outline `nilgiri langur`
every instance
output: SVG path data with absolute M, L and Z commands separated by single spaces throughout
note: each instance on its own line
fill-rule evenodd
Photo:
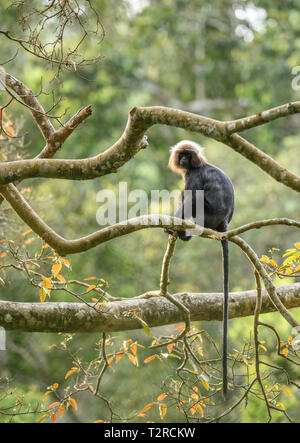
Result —
M 171 150 L 169 165 L 171 170 L 182 175 L 185 183 L 185 191 L 192 191 L 188 192 L 182 191 L 180 198 L 178 209 L 174 216 L 182 219 L 193 217 L 197 222 L 197 198 L 199 198 L 196 191 L 204 190 L 204 200 L 203 204 L 204 208 L 204 227 L 208 228 L 221 232 L 226 232 L 233 215 L 234 209 L 234 188 L 229 178 L 222 170 L 207 162 L 202 149 L 196 142 L 184 140 L 176 144 Z M 228 389 L 227 370 L 227 345 L 228 323 L 228 306 L 229 284 L 228 276 L 229 272 L 228 249 L 228 240 L 222 240 L 223 264 L 224 294 L 223 325 L 223 393 L 225 397 Z M 178 235 L 181 240 L 187 241 L 192 238 L 184 231 L 178 231 Z M 166 230 L 169 234 L 173 232 Z

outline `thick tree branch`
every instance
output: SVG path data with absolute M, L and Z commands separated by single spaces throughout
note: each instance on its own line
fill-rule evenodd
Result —
M 0 192 L 18 215 L 31 229 L 57 252 L 61 255 L 65 255 L 83 252 L 115 238 L 143 229 L 150 228 L 167 228 L 175 230 L 182 229 L 199 229 L 199 234 L 206 237 L 217 240 L 228 239 L 240 233 L 270 225 L 283 225 L 300 227 L 300 222 L 284 218 L 273 219 L 253 222 L 225 233 L 219 233 L 219 232 L 197 226 L 193 222 L 180 220 L 166 215 L 145 215 L 110 226 L 104 228 L 91 234 L 75 240 L 67 240 L 55 232 L 50 226 L 45 223 L 31 207 L 20 193 L 16 191 L 14 185 L 0 187 Z
M 228 135 L 234 133 L 241 132 L 248 129 L 262 125 L 268 122 L 272 121 L 281 117 L 285 117 L 289 115 L 295 114 L 300 112 L 300 101 L 290 103 L 267 110 L 251 116 L 227 122 L 226 125 L 226 131 Z
M 145 215 L 110 226 L 104 228 L 91 234 L 75 240 L 67 240 L 59 235 L 40 218 L 30 206 L 19 192 L 15 192 L 9 187 L 2 187 L 0 191 L 18 215 L 32 230 L 58 253 L 62 256 L 82 252 L 97 246 L 100 244 L 121 236 L 126 235 L 139 230 L 149 228 L 171 228 L 175 230 L 182 229 L 191 229 L 195 228 L 194 222 L 184 221 L 165 215 Z M 210 232 L 214 235 L 214 231 L 208 231 Z
M 133 309 L 139 317 L 143 319 L 151 327 L 177 323 L 183 321 L 182 311 L 166 298 L 157 296 L 148 298 L 138 298 L 106 303 L 97 307 L 98 313 L 92 306 L 90 307 L 83 303 L 20 303 L 4 301 L 0 301 L 0 325 L 7 330 L 20 330 L 26 332 L 110 332 L 137 329 L 142 327 L 139 321 L 130 316 L 124 314 Z M 223 293 L 181 293 L 172 296 L 189 309 L 192 321 L 222 321 L 223 305 Z M 254 314 L 257 297 L 256 289 L 251 291 L 230 293 L 229 317 L 234 318 L 250 316 Z M 287 309 L 300 307 L 300 283 L 277 287 L 277 294 L 281 301 Z M 266 290 L 262 290 L 262 303 L 261 312 L 264 313 L 277 311 L 270 299 Z
M 298 192 L 300 192 L 300 177 L 293 173 L 289 171 L 284 167 L 282 166 L 271 157 L 260 150 L 255 146 L 237 134 L 233 134 L 224 141 L 224 143 L 249 160 L 255 164 L 261 169 L 277 181 Z
M 92 179 L 118 170 L 122 165 L 128 161 L 141 149 L 148 146 L 143 134 L 154 124 L 162 124 L 185 129 L 189 131 L 196 132 L 224 143 L 254 163 L 278 181 L 295 190 L 300 192 L 300 178 L 280 165 L 253 145 L 236 134 L 228 133 L 227 123 L 175 109 L 162 107 L 135 107 L 130 112 L 126 128 L 120 139 L 110 148 L 94 157 L 77 160 L 55 159 L 47 160 L 43 159 L 25 160 L 4 163 L 0 165 L 0 184 L 5 184 L 26 178 L 41 177 L 80 180 Z M 249 117 L 252 127 L 268 122 L 260 118 Z M 283 115 L 283 113 L 272 110 L 273 119 Z M 298 102 L 294 106 L 295 112 L 299 112 Z

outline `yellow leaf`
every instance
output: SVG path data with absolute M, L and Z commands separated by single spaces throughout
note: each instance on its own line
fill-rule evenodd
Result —
M 42 282 L 42 287 L 45 289 L 49 289 L 53 287 L 52 281 L 51 277 L 47 278 L 48 277 L 42 277 L 43 283 Z
M 162 403 L 164 404 L 159 404 L 160 418 L 163 420 L 165 416 L 167 411 L 167 407 L 166 404 Z
M 43 401 L 44 401 L 48 395 L 52 393 L 52 391 L 48 391 L 43 395 L 42 400 Z
M 61 257 L 59 259 L 60 263 L 63 263 L 67 268 L 71 268 L 71 265 L 69 261 L 68 260 Z
M 277 267 L 278 266 L 276 261 L 274 259 L 270 259 L 269 264 L 270 264 L 274 267 Z
M 64 406 L 65 405 L 61 404 L 58 409 L 58 410 L 59 415 L 62 419 L 64 411 Z
M 49 417 L 49 414 L 46 414 L 42 416 L 37 420 L 37 423 L 40 423 L 44 420 Z
M 116 358 L 116 363 L 118 363 L 125 354 L 126 353 L 119 352 L 121 353 L 117 353 Z
M 55 402 L 51 404 L 50 403 L 49 408 L 55 408 L 55 407 L 60 405 L 60 402 Z
M 57 276 L 57 279 L 64 283 L 66 282 L 65 278 L 61 275 L 59 273 Z
M 130 348 L 134 355 L 138 354 L 137 353 L 137 348 L 136 344 L 132 344 Z
M 127 355 L 131 362 L 136 366 L 138 365 L 137 358 L 133 355 L 131 353 L 127 353 Z
M 155 354 L 149 357 L 144 360 L 144 363 L 148 363 L 159 357 L 159 355 Z
M 94 280 L 98 277 L 87 277 L 89 278 L 85 278 L 84 281 L 93 280 Z
M 143 328 L 149 338 L 151 338 L 151 331 L 148 325 L 143 319 L 138 316 L 135 316 L 135 318 L 139 321 Z
M 283 265 L 288 265 L 294 262 L 295 260 L 296 262 L 297 256 L 294 254 L 292 255 L 286 259 L 283 263 Z
M 293 245 L 298 249 L 300 249 L 300 242 L 296 243 Z
M 260 258 L 261 263 L 262 262 L 265 263 L 269 263 L 270 260 L 268 256 L 264 255 Z
M 195 409 L 194 404 L 193 402 L 193 406 L 190 407 L 190 411 L 193 416 L 196 412 L 196 407 Z
M 162 393 L 164 394 L 159 395 L 157 399 L 159 401 L 165 400 L 163 399 L 165 398 L 169 395 L 166 393 Z
M 75 410 L 79 409 L 78 408 L 77 404 L 75 399 L 70 397 L 69 400 L 70 403 Z
M 199 403 L 196 403 L 194 406 L 198 411 L 200 413 L 202 417 L 204 416 L 204 412 L 202 407 L 201 407 Z
M 72 367 L 74 368 L 70 368 L 72 369 L 68 371 L 65 376 L 65 379 L 68 379 L 70 376 L 78 371 L 78 368 L 76 367 Z
M 210 387 L 208 381 L 207 381 L 205 376 L 201 375 L 200 378 L 200 380 L 202 384 L 206 390 L 209 390 Z
M 286 358 L 288 356 L 289 352 L 288 348 L 284 348 L 282 351 L 283 354 Z
M 114 357 L 110 357 L 112 358 L 108 359 L 107 363 L 109 364 L 107 365 L 110 365 L 114 359 Z
M 152 406 L 153 408 L 154 403 L 150 403 L 148 404 L 139 412 L 138 416 L 143 416 L 146 411 L 148 411 Z
M 289 389 L 285 388 L 284 387 L 283 392 L 289 396 L 291 396 L 291 391 Z
M 171 353 L 173 349 L 174 345 L 174 343 L 172 343 L 168 345 L 167 346 L 168 353 Z
M 46 293 L 44 288 L 41 288 L 39 292 L 40 296 L 40 300 L 42 304 L 43 304 L 46 298 Z
M 30 230 L 28 230 L 21 235 L 25 236 L 30 233 L 32 232 L 31 228 Z
M 298 251 L 295 250 L 297 249 L 287 249 L 287 251 L 281 256 L 283 257 L 293 254 Z
M 31 238 L 27 239 L 25 242 L 24 240 L 24 245 L 27 245 L 31 243 L 34 239 L 35 238 Z
M 87 292 L 89 292 L 93 290 L 96 286 L 97 285 L 91 285 L 87 288 Z
M 174 330 L 176 331 L 183 330 L 185 329 L 185 326 L 180 326 L 178 328 L 177 326 Z
M 62 267 L 62 264 L 60 263 L 55 263 L 52 267 L 52 273 L 54 277 L 57 277 L 58 273 L 59 274 Z

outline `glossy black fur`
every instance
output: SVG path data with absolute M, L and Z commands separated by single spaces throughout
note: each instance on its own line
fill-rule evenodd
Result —
M 185 150 L 178 153 L 178 165 L 185 173 L 184 177 L 185 183 L 185 190 L 189 190 L 193 191 L 191 194 L 192 202 L 185 200 L 182 192 L 178 210 L 174 213 L 176 217 L 182 218 L 191 216 L 195 218 L 196 214 L 196 190 L 204 190 L 204 227 L 213 229 L 222 232 L 227 231 L 228 225 L 232 218 L 234 210 L 234 188 L 228 176 L 220 169 L 210 164 L 205 163 L 200 166 L 195 167 L 195 158 L 194 153 Z M 222 240 L 223 264 L 224 290 L 223 329 L 223 390 L 224 396 L 226 396 L 228 383 L 227 378 L 227 344 L 228 322 L 228 305 L 229 285 L 228 281 L 229 267 L 228 240 Z M 179 231 L 178 234 L 181 240 L 187 241 L 192 238 L 183 231 Z M 190 209 L 184 214 L 184 207 L 187 203 Z M 188 214 L 191 210 L 192 214 Z
M 206 162 L 202 167 L 187 169 L 185 176 L 185 190 L 191 190 L 193 200 L 191 205 L 192 209 L 192 216 L 196 217 L 196 190 L 204 190 L 204 226 L 222 232 L 226 231 L 228 225 L 232 218 L 234 210 L 234 188 L 228 176 L 220 169 Z M 180 205 L 175 215 L 176 217 L 183 218 L 184 210 L 183 193 L 182 193 Z M 188 240 L 191 238 L 186 236 L 184 232 L 179 232 L 179 236 L 184 240 Z

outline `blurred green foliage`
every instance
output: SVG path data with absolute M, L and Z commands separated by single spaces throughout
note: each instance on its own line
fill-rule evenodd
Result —
M 65 72 L 53 81 L 54 68 L 22 51 L 5 69 L 39 92 L 41 76 L 45 90 L 54 88 L 56 97 L 64 97 L 55 114 L 68 108 L 68 115 L 73 115 L 82 106 L 92 104 L 94 114 L 76 130 L 57 155 L 64 158 L 77 158 L 95 155 L 114 143 L 123 132 L 130 107 L 156 105 L 172 106 L 224 120 L 237 118 L 288 102 L 299 100 L 299 92 L 292 89 L 292 68 L 299 64 L 300 30 L 299 26 L 300 10 L 298 1 L 263 0 L 249 2 L 242 0 L 192 0 L 188 2 L 180 0 L 122 1 L 94 0 L 93 4 L 99 13 L 107 35 L 99 47 L 91 41 L 86 49 L 88 58 L 101 53 L 104 57 L 98 64 L 79 69 L 77 73 Z M 299 195 L 275 181 L 255 166 L 222 144 L 172 128 L 155 126 L 148 133 L 149 147 L 141 152 L 116 174 L 92 181 L 78 182 L 51 180 L 30 180 L 23 185 L 31 187 L 34 206 L 50 225 L 66 238 L 76 238 L 99 229 L 95 217 L 97 209 L 96 194 L 101 189 L 117 189 L 119 181 L 127 181 L 129 190 L 177 189 L 182 186 L 181 180 L 167 169 L 169 147 L 182 138 L 190 138 L 203 144 L 208 160 L 225 170 L 231 178 L 236 190 L 236 211 L 231 227 L 255 220 L 274 217 L 299 218 Z M 166 244 L 166 235 L 158 229 L 142 231 L 108 243 L 88 252 L 72 257 L 72 278 L 81 279 L 95 275 L 108 281 L 111 295 L 130 297 L 158 288 L 161 262 Z M 20 392 L 26 391 L 33 401 L 37 391 L 44 392 L 49 384 L 62 381 L 70 365 L 62 354 L 47 348 L 58 339 L 50 334 L 8 333 L 8 349 L 0 363 L 1 373 L 12 378 Z M 195 239 L 188 244 L 178 243 L 171 269 L 171 291 L 219 291 L 222 287 L 220 247 L 218 243 L 203 239 Z M 129 415 L 131 410 L 141 410 L 154 396 L 160 395 L 162 380 L 172 372 L 155 362 L 147 367 L 133 370 L 129 362 L 105 380 L 105 392 Z M 248 139 L 292 171 L 299 172 L 299 119 L 297 115 L 246 132 Z M 275 226 L 243 235 L 259 254 L 267 253 L 269 248 L 274 247 L 284 250 L 300 239 L 296 230 Z M 251 267 L 238 248 L 230 246 L 230 273 L 231 290 L 253 289 L 255 284 Z M 43 146 L 43 141 L 28 112 L 17 103 L 9 109 L 12 121 L 22 118 L 28 152 L 31 157 L 37 155 Z M 9 273 L 10 285 L 1 290 L 1 299 L 21 301 L 39 301 L 38 292 L 19 275 Z M 230 343 L 232 348 L 242 347 L 243 341 L 248 339 L 252 326 L 252 318 L 230 321 Z M 91 401 L 90 397 L 82 397 L 78 412 L 69 416 L 70 422 L 101 419 L 102 406 Z M 247 409 L 241 408 L 233 414 L 232 421 L 261 422 L 266 418 L 259 402 L 253 400 Z M 16 8 L 5 8 L 13 2 L 1 0 L 1 27 L 18 33 Z M 74 343 L 83 348 L 87 359 L 94 356 L 95 334 L 74 336 Z M 16 45 L 1 36 L 1 61 L 10 58 L 16 50 Z M 277 313 L 267 317 L 286 337 L 290 335 L 289 327 Z M 288 397 L 292 415 L 299 419 L 300 395 Z M 202 324 L 216 339 L 220 339 L 220 324 Z M 141 330 L 135 333 L 117 335 L 131 337 L 146 345 L 149 341 Z M 266 333 L 270 361 L 276 361 L 273 339 Z M 51 96 L 41 94 L 40 99 L 46 108 L 51 105 Z M 184 420 L 175 411 L 168 413 L 168 421 Z M 53 300 L 73 300 L 64 294 L 53 296 Z M 38 239 L 31 246 L 41 245 Z

